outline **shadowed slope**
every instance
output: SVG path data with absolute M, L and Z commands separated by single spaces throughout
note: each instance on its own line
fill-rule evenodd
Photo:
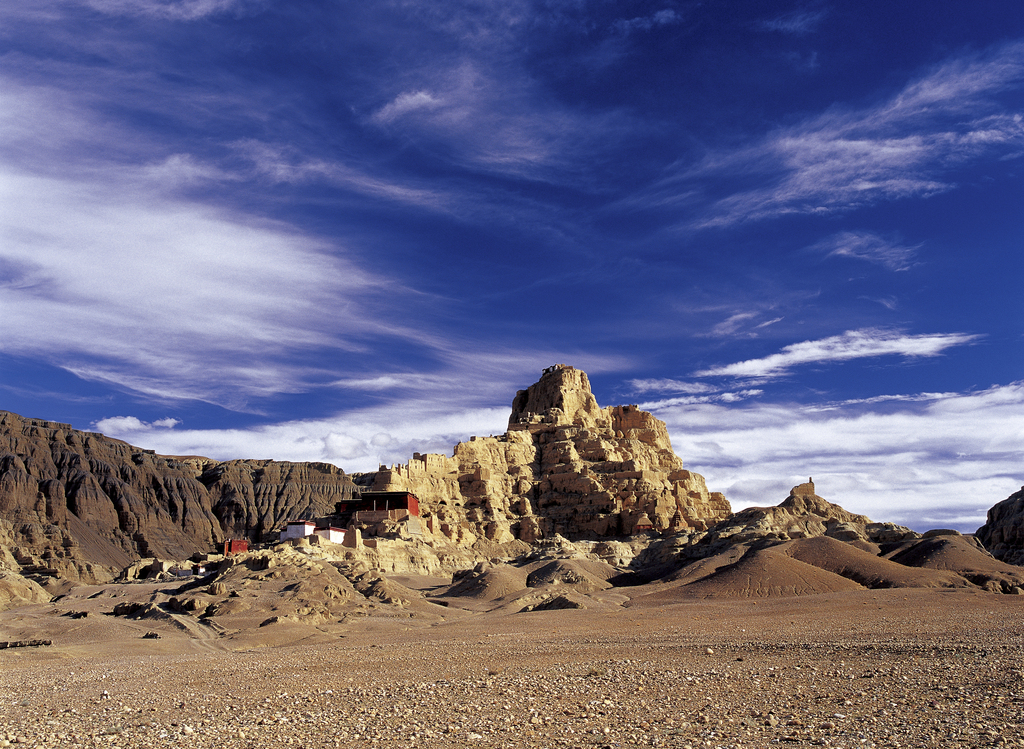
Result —
M 634 598 L 626 605 L 639 607 L 664 605 L 683 600 L 714 598 L 762 598 L 810 595 L 862 589 L 861 585 L 846 578 L 792 558 L 775 548 L 748 550 L 738 562 L 724 566 L 689 584 L 669 587 L 653 593 Z
M 792 541 L 777 549 L 794 559 L 852 580 L 868 588 L 940 587 L 969 587 L 968 580 L 954 572 L 937 569 L 914 569 L 875 555 L 833 538 L 822 536 Z

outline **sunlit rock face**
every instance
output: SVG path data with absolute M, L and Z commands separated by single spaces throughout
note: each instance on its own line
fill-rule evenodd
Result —
M 986 524 L 979 528 L 975 535 L 992 555 L 1000 560 L 1011 564 L 1024 565 L 1024 487 L 988 510 Z
M 655 531 L 703 529 L 731 513 L 724 495 L 708 491 L 703 477 L 686 469 L 673 451 L 665 423 L 634 406 L 599 407 L 585 373 L 567 365 L 556 365 L 545 370 L 540 380 L 515 396 L 506 434 L 473 439 L 455 446 L 452 456 L 415 454 L 407 464 L 383 469 L 371 478 L 374 491 L 410 491 L 419 497 L 426 530 L 464 546 L 483 539 L 500 544 L 518 540 L 529 542 L 559 534 L 572 539 L 629 535 L 649 529 Z

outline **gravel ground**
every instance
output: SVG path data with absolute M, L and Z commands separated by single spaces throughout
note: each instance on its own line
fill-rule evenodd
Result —
M 65 646 L 49 619 L 53 647 L 0 650 L 0 746 L 161 748 L 352 747 L 744 747 L 816 745 L 842 747 L 1024 746 L 1024 599 L 973 591 L 861 591 L 790 599 L 676 604 L 661 608 L 600 613 L 584 610 L 495 615 L 457 612 L 443 624 L 372 615 L 342 628 L 322 627 L 302 645 L 268 647 L 253 631 L 210 640 L 168 630 L 156 641 L 104 629 L 103 641 L 88 643 L 82 629 Z M 47 615 L 72 631 L 66 619 L 38 607 L 38 629 Z M 312 628 L 292 624 L 295 640 Z

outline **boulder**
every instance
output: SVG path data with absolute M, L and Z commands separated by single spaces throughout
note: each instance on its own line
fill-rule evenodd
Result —
M 1024 565 L 1024 486 L 1021 490 L 1011 495 L 988 510 L 986 523 L 976 531 L 975 536 L 996 559 L 1013 565 Z

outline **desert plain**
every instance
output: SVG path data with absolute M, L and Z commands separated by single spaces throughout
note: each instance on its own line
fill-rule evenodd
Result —
M 48 639 L 52 645 L 0 649 L 0 745 L 35 747 L 443 747 L 743 747 L 794 746 L 883 747 L 1024 746 L 1024 597 L 960 589 L 859 590 L 780 598 L 710 598 L 636 607 L 621 598 L 648 592 L 645 586 L 611 589 L 607 609 L 529 611 L 468 601 L 462 606 L 372 604 L 332 622 L 312 626 L 287 620 L 260 627 L 240 617 L 226 626 L 184 615 L 134 619 L 109 615 L 112 605 L 124 598 L 170 595 L 176 586 L 165 582 L 79 586 L 52 603 L 18 607 L 0 614 L 0 633 L 9 640 Z M 403 576 L 395 584 L 428 594 L 445 580 Z

